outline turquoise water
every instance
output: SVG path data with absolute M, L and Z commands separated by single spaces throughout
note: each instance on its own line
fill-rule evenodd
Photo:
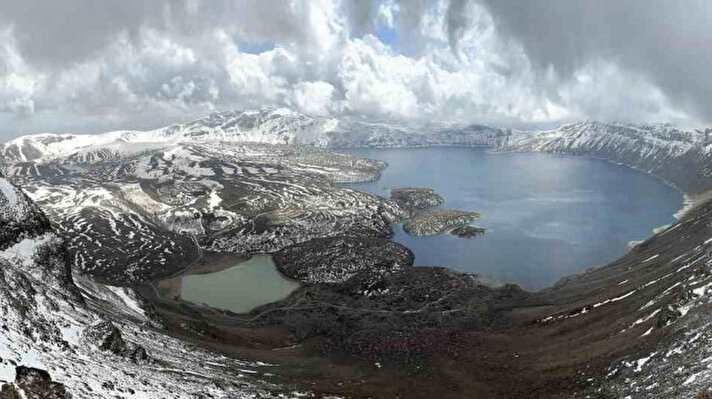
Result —
M 248 312 L 258 306 L 280 300 L 286 297 L 298 287 L 298 283 L 288 279 L 280 274 L 272 261 L 271 255 L 256 255 L 245 262 L 239 263 L 235 266 L 217 272 L 204 274 L 183 276 L 180 293 L 181 299 L 195 303 L 208 305 L 215 308 L 224 309 L 239 313 Z
M 491 155 L 484 149 L 438 147 L 411 149 L 350 149 L 337 151 L 385 161 L 389 164 L 378 181 L 345 186 L 389 197 L 391 188 L 409 186 L 431 187 L 446 198 L 444 208 L 480 211 L 483 217 L 474 224 L 490 229 L 484 236 L 471 239 L 458 238 L 448 234 L 432 237 L 410 237 L 397 225 L 394 240 L 408 246 L 415 254 L 415 265 L 446 266 L 457 270 L 480 274 L 498 281 L 515 282 L 532 291 L 551 285 L 563 276 L 578 272 L 588 267 L 603 265 L 626 253 L 628 241 L 645 239 L 651 235 L 654 228 L 674 222 L 673 214 L 682 206 L 683 194 L 655 178 L 629 168 L 590 158 L 534 153 Z

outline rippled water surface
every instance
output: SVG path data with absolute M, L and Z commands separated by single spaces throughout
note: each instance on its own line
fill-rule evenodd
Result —
M 379 181 L 346 186 L 385 196 L 389 195 L 391 188 L 410 186 L 432 187 L 445 198 L 445 208 L 479 211 L 483 217 L 474 224 L 490 229 L 485 236 L 469 239 L 458 238 L 447 234 L 434 237 L 410 237 L 398 225 L 394 239 L 414 250 L 416 265 L 447 266 L 455 269 L 484 275 L 498 281 L 511 281 L 533 290 L 549 286 L 563 276 L 612 261 L 627 251 L 628 241 L 647 239 L 656 227 L 674 222 L 673 214 L 682 206 L 682 194 L 655 178 L 631 169 L 591 158 L 534 153 L 493 155 L 482 149 L 440 147 L 416 149 L 350 149 L 337 151 L 387 161 L 388 165 Z

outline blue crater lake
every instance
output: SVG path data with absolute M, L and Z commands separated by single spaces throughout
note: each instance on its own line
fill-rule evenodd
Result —
M 683 197 L 681 193 L 658 179 L 626 167 L 591 158 L 534 153 L 490 154 L 486 148 L 472 148 L 435 147 L 404 149 L 341 149 L 336 151 L 385 161 L 389 164 L 378 181 L 344 185 L 351 188 L 389 197 L 391 188 L 411 186 L 432 188 L 446 199 L 441 208 L 477 211 L 483 216 L 474 224 L 489 229 L 485 235 L 473 239 L 459 238 L 448 234 L 426 237 L 413 237 L 404 233 L 400 225 L 396 226 L 394 241 L 404 244 L 414 252 L 416 266 L 445 266 L 453 269 L 476 274 L 501 282 L 514 282 L 529 290 L 537 290 L 551 285 L 564 276 L 579 272 L 588 267 L 604 265 L 626 253 L 629 241 L 642 240 L 650 236 L 654 228 L 675 222 L 673 215 L 682 205 Z

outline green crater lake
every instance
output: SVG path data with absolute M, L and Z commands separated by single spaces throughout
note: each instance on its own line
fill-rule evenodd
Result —
M 220 271 L 210 273 L 187 275 L 170 279 L 172 284 L 177 284 L 180 299 L 198 304 L 203 304 L 215 308 L 227 310 L 237 313 L 246 313 L 261 305 L 281 300 L 287 296 L 299 287 L 298 283 L 287 278 L 279 272 L 269 255 L 256 255 L 247 260 L 236 264 Z

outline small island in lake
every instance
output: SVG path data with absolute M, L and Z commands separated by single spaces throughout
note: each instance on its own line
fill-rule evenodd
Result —
M 453 210 L 437 209 L 433 209 L 417 213 L 403 222 L 403 229 L 407 234 L 415 236 L 424 236 L 441 234 L 456 227 L 465 226 L 474 221 L 480 217 L 480 213 L 476 212 Z
M 462 225 L 464 226 L 459 226 L 451 230 L 450 233 L 451 234 L 461 238 L 474 238 L 478 236 L 484 235 L 487 229 L 479 227 L 468 225 Z

